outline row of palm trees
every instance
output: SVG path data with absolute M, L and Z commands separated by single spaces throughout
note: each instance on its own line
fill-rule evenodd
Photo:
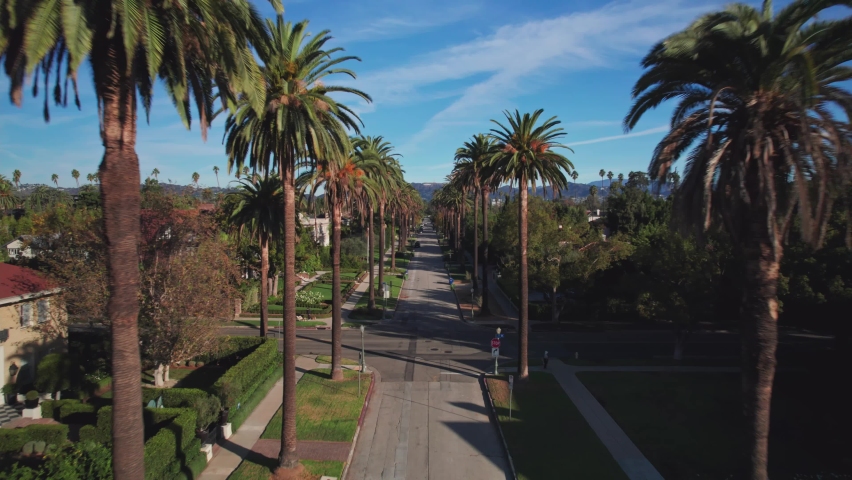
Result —
M 675 222 L 698 230 L 723 229 L 732 237 L 745 263 L 745 286 L 741 311 L 743 405 L 748 435 L 747 476 L 757 480 L 767 479 L 768 440 L 771 396 L 776 363 L 779 265 L 784 252 L 784 240 L 796 214 L 800 217 L 802 238 L 816 248 L 822 244 L 833 206 L 838 202 L 852 203 L 852 95 L 842 82 L 852 80 L 852 32 L 848 27 L 849 17 L 833 20 L 817 20 L 826 9 L 849 3 L 840 1 L 796 0 L 775 14 L 770 0 L 764 0 L 761 10 L 739 3 L 701 17 L 686 28 L 657 43 L 642 61 L 645 71 L 633 89 L 634 102 L 623 123 L 629 132 L 646 113 L 669 99 L 677 99 L 670 130 L 653 153 L 648 171 L 651 181 L 670 184 L 674 189 Z M 551 150 L 559 133 L 554 118 L 536 126 L 539 111 L 531 116 L 507 115 L 510 124 L 491 131 L 490 139 L 479 135 L 457 152 L 457 166 L 444 190 L 432 203 L 458 220 L 465 208 L 465 192 L 483 196 L 483 206 L 489 190 L 504 182 L 516 182 L 519 187 L 519 262 L 521 289 L 519 329 L 521 379 L 527 377 L 526 348 L 527 319 L 526 214 L 527 189 L 538 179 L 560 189 L 571 164 Z M 688 158 L 683 180 L 671 166 L 684 155 Z
M 0 15 L 0 59 L 10 80 L 10 98 L 20 106 L 25 83 L 56 80 L 51 99 L 65 106 L 69 96 L 80 109 L 77 85 L 79 65 L 88 58 L 91 65 L 104 153 L 99 172 L 109 263 L 109 300 L 107 309 L 111 326 L 113 365 L 113 472 L 116 479 L 144 479 L 144 430 L 142 421 L 138 319 L 139 268 L 138 253 L 141 178 L 136 150 L 137 122 L 140 105 L 147 116 L 152 106 L 153 84 L 160 79 L 184 124 L 189 128 L 194 104 L 203 139 L 213 118 L 220 112 L 227 114 L 225 142 L 229 169 L 248 167 L 262 175 L 277 174 L 282 185 L 284 264 L 284 395 L 280 468 L 297 467 L 295 409 L 295 223 L 296 168 L 317 168 L 325 162 L 341 162 L 352 149 L 348 131 L 359 133 L 361 123 L 355 112 L 335 99 L 348 94 L 369 102 L 370 96 L 356 89 L 325 84 L 331 74 L 356 75 L 340 65 L 358 58 L 340 55 L 340 48 L 327 48 L 328 31 L 309 36 L 306 21 L 294 24 L 283 21 L 280 1 L 272 0 L 279 17 L 265 21 L 248 0 L 216 0 L 189 3 L 182 9 L 167 3 L 142 3 L 125 0 L 82 0 L 75 2 L 0 0 L 0 10 L 16 15 Z M 381 191 L 380 215 L 390 202 L 390 192 Z M 44 117 L 49 120 L 48 95 L 45 90 Z M 386 177 L 376 180 L 386 190 Z M 223 109 L 213 109 L 217 99 Z
M 18 169 L 14 169 L 12 177 L 12 181 L 15 185 L 16 189 L 20 188 L 20 181 L 22 177 L 22 172 Z M 89 182 L 91 184 L 99 181 L 99 177 L 97 173 L 91 173 L 87 175 L 87 179 Z M 79 184 L 80 173 L 77 169 L 72 169 L 71 174 L 72 177 L 75 181 L 78 188 Z M 55 173 L 51 175 L 51 180 L 56 186 L 58 188 L 59 175 Z

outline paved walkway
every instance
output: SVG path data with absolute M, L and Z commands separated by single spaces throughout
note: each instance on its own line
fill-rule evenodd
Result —
M 249 453 L 257 442 L 269 422 L 281 406 L 283 402 L 283 377 L 274 385 L 270 391 L 240 427 L 228 440 L 219 440 L 220 448 L 201 475 L 200 480 L 212 480 L 227 479 Z M 298 356 L 296 362 L 296 381 L 298 382 L 304 372 L 316 368 L 317 364 L 312 358 Z
M 366 275 L 363 280 L 356 288 L 341 308 L 344 322 L 349 321 L 349 316 L 355 309 L 357 304 L 366 293 L 369 287 L 369 275 Z M 374 282 L 378 275 L 380 263 L 375 261 L 374 270 Z M 386 255 L 390 255 L 392 251 L 392 247 L 387 250 Z M 385 266 L 389 265 L 386 260 Z M 377 302 L 379 301 L 379 297 L 377 295 Z

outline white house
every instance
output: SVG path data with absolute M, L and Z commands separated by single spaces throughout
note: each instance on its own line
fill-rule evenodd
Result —
M 31 239 L 29 236 L 22 236 L 9 242 L 4 245 L 9 259 L 28 258 L 33 258 L 34 254 L 32 249 L 28 244 Z
M 330 218 L 319 218 L 309 217 L 301 213 L 299 215 L 299 221 L 303 228 L 309 229 L 311 236 L 311 238 L 321 246 L 326 246 L 330 245 Z

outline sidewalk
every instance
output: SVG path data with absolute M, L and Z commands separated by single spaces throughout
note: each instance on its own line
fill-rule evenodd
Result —
M 550 362 L 550 370 L 563 389 L 625 473 L 630 480 L 663 480 L 663 478 L 614 420 L 576 376 L 575 372 L 579 370 L 565 364 L 555 357 Z M 610 367 L 609 370 L 617 371 L 619 367 Z
M 350 321 L 350 315 L 355 309 L 357 304 L 361 299 L 363 295 L 367 294 L 369 286 L 369 274 L 364 277 L 364 280 L 359 284 L 341 308 L 343 320 L 345 322 Z M 378 277 L 380 263 L 376 262 L 374 266 L 374 279 Z M 387 249 L 386 256 L 392 252 L 392 247 Z M 377 302 L 379 299 L 377 295 Z
M 220 440 L 218 451 L 202 473 L 199 479 L 206 480 L 226 480 L 247 455 L 258 440 L 269 422 L 283 403 L 283 377 L 274 386 L 241 426 L 228 440 Z M 303 372 L 317 368 L 317 364 L 313 359 L 299 355 L 296 360 L 296 383 L 301 379 Z

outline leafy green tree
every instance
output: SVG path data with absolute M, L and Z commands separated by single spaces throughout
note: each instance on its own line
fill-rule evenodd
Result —
M 675 205 L 676 217 L 704 229 L 721 223 L 745 259 L 744 287 L 741 319 L 742 331 L 744 408 L 747 418 L 749 477 L 755 480 L 767 479 L 768 439 L 772 388 L 776 364 L 779 266 L 784 252 L 783 242 L 795 211 L 800 212 L 803 239 L 817 247 L 823 242 L 824 226 L 833 206 L 832 192 L 841 190 L 849 152 L 848 125 L 852 98 L 842 83 L 852 77 L 847 64 L 850 58 L 849 20 L 816 20 L 825 9 L 846 2 L 795 0 L 774 15 L 770 0 L 765 0 L 761 10 L 739 3 L 701 17 L 686 28 L 655 45 L 641 63 L 646 70 L 633 89 L 635 101 L 624 121 L 626 129 L 633 129 L 644 114 L 672 97 L 679 100 L 673 114 L 671 131 L 661 140 L 648 167 L 654 181 L 664 181 L 673 163 L 688 151 L 689 162 Z M 846 119 L 837 119 L 834 111 L 845 113 Z
M 495 177 L 504 182 L 517 182 L 519 189 L 519 226 L 518 230 L 519 242 L 518 246 L 520 290 L 519 321 L 519 380 L 525 380 L 529 378 L 528 363 L 528 335 L 529 331 L 528 302 L 528 264 L 527 260 L 528 236 L 527 208 L 528 204 L 528 187 L 536 188 L 536 182 L 540 180 L 544 188 L 549 184 L 553 190 L 561 192 L 567 185 L 565 174 L 569 174 L 574 166 L 566 157 L 553 151 L 554 148 L 568 148 L 555 141 L 566 134 L 557 126 L 560 122 L 554 116 L 538 124 L 538 120 L 544 110 L 538 109 L 532 115 L 526 114 L 504 112 L 508 125 L 503 125 L 496 121 L 492 120 L 500 128 L 490 130 L 497 143 L 497 152 L 493 156 L 487 167 Z

